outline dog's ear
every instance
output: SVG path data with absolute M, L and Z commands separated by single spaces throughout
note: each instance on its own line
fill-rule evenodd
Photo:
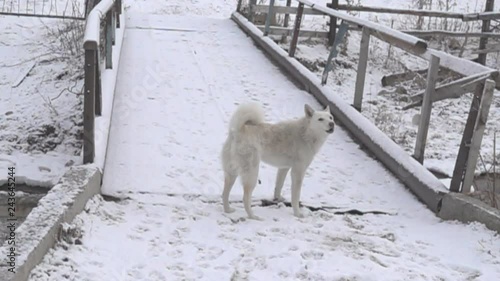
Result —
M 314 113 L 314 109 L 310 106 L 307 104 L 306 103 L 304 108 L 306 116 L 310 118 L 311 117 L 312 117 Z
M 328 104 L 324 110 L 326 112 L 330 113 L 330 109 Z

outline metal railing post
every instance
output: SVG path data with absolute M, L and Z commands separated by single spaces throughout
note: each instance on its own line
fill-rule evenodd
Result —
M 96 59 L 97 49 L 85 49 L 85 61 L 84 70 L 85 74 L 84 89 L 84 93 L 83 132 L 83 164 L 93 163 L 95 154 L 94 132 L 95 128 L 94 122 L 95 114 L 95 95 Z
M 117 12 L 116 19 L 116 28 L 120 28 L 121 23 L 120 20 L 120 16 L 122 13 L 122 0 L 117 0 L 115 4 L 116 12 Z
M 112 10 L 111 10 L 106 13 L 106 19 L 105 36 L 106 64 L 105 63 L 106 69 L 112 69 L 112 31 L 113 27 L 112 22 Z

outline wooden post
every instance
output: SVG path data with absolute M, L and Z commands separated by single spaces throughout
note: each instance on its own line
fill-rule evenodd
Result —
M 290 16 L 287 12 L 284 17 L 284 27 L 288 27 L 289 25 L 289 18 Z M 286 7 L 290 7 L 291 5 L 291 0 L 287 0 L 286 3 Z
M 289 55 L 290 57 L 294 57 L 298 41 L 298 40 L 303 13 L 304 8 L 304 4 L 303 3 L 299 3 L 295 21 L 294 31 L 290 45 L 289 51 Z
M 114 46 L 116 42 L 116 18 L 117 14 L 115 8 L 116 10 L 116 6 L 110 11 L 112 11 L 111 14 L 112 15 L 111 20 L 111 27 L 112 37 L 111 35 L 112 41 L 112 45 Z
M 491 79 L 486 80 L 482 95 L 482 99 L 478 110 L 479 114 L 475 124 L 474 131 L 470 147 L 470 149 L 462 187 L 462 193 L 470 193 L 471 188 L 477 163 L 487 120 L 490 108 L 492 102 L 495 85 L 496 83 Z
M 335 40 L 337 27 L 337 18 L 335 17 L 330 17 L 329 29 L 328 44 L 330 46 L 332 46 Z M 339 1 L 337 0 L 332 0 L 331 6 L 330 4 L 329 7 L 333 9 L 338 9 Z
M 85 65 L 84 70 L 85 74 L 84 83 L 84 98 L 83 123 L 84 121 L 83 130 L 83 164 L 93 163 L 95 154 L 94 133 L 95 104 L 95 78 L 96 56 L 97 50 L 89 50 L 85 49 Z
M 467 161 L 470 149 L 470 144 L 473 136 L 474 128 L 478 114 L 478 109 L 482 99 L 482 93 L 485 86 L 485 82 L 480 82 L 477 86 L 473 96 L 467 120 L 460 145 L 459 151 L 457 157 L 450 186 L 450 191 L 455 192 L 459 192 L 461 189 L 461 185 L 463 181 L 463 177 L 465 172 Z
M 113 30 L 112 21 L 112 10 L 109 10 L 106 14 L 106 21 L 105 36 L 106 62 L 105 67 L 106 65 L 106 69 L 112 69 L 112 28 Z
M 358 111 L 361 111 L 363 95 L 365 80 L 367 65 L 369 48 L 370 36 L 370 30 L 363 26 L 362 31 L 362 36 L 360 46 L 359 60 L 358 64 L 354 98 L 353 105 Z
M 241 11 L 242 0 L 238 0 L 238 1 L 236 10 L 239 14 Z
M 488 41 L 488 37 L 481 37 L 480 39 L 479 46 L 479 50 L 484 50 L 486 47 Z M 477 62 L 484 65 L 486 64 L 487 53 L 479 53 Z M 488 12 L 493 11 L 494 5 L 494 0 L 487 0 L 486 3 L 485 12 Z M 482 27 L 482 32 L 489 32 L 490 28 L 490 20 L 483 20 Z
M 440 58 L 432 54 L 431 58 L 427 76 L 427 81 L 426 90 L 424 94 L 421 111 L 420 122 L 419 124 L 416 142 L 414 154 L 414 158 L 419 162 L 423 164 L 424 159 L 425 149 L 428 132 L 430 121 L 432 106 L 432 98 L 435 94 L 436 82 L 439 70 Z
M 122 13 L 122 0 L 117 0 L 116 4 L 115 2 L 116 8 L 116 13 L 117 11 L 116 20 L 116 28 L 120 28 L 120 16 Z
M 254 6 L 256 5 L 257 0 L 250 0 L 249 3 L 249 9 L 248 20 L 253 23 L 254 19 L 254 14 L 255 14 L 254 10 Z
M 265 27 L 263 35 L 266 36 L 268 36 L 271 22 L 271 18 L 274 16 L 273 11 L 274 4 L 275 0 L 270 0 L 269 5 L 269 9 L 266 18 Z
M 336 57 L 338 53 L 337 49 L 339 45 L 340 45 L 344 38 L 344 37 L 348 30 L 348 24 L 345 22 L 343 20 L 339 28 L 339 31 L 335 39 L 334 45 L 330 47 L 330 53 L 325 66 L 322 76 L 321 80 L 321 84 L 324 85 L 326 84 L 329 72 L 333 69 L 332 59 Z

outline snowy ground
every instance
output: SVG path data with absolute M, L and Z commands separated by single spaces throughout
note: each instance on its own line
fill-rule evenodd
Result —
M 415 70 L 427 69 L 427 62 L 393 47 L 389 56 L 388 44 L 373 37 L 370 42 L 368 70 L 366 80 L 362 114 L 368 118 L 395 141 L 413 154 L 418 125 L 414 118 L 420 111 L 420 107 L 404 111 L 402 107 L 408 104 L 408 95 L 417 93 L 425 88 L 425 75 L 409 81 L 396 87 L 382 87 L 381 78 L 386 75 Z M 471 95 L 469 94 L 457 99 L 440 101 L 434 104 L 425 155 L 424 165 L 430 169 L 451 177 L 470 105 Z M 347 42 L 336 60 L 335 69 L 329 75 L 328 85 L 332 90 L 332 94 L 339 95 L 352 104 L 359 51 L 360 33 L 352 30 L 348 37 Z M 490 114 L 481 149 L 481 155 L 484 161 L 479 160 L 475 173 L 491 172 L 494 154 L 500 162 L 500 92 L 495 90 L 495 98 L 490 110 Z M 300 39 L 295 56 L 320 77 L 330 51 L 325 46 L 325 40 Z M 404 15 L 349 12 L 352 14 L 373 21 L 402 30 L 415 30 L 416 17 Z M 451 1 L 452 5 L 449 11 L 466 13 L 481 12 L 484 8 L 484 0 L 476 1 Z M 378 0 L 374 1 L 354 1 L 363 5 L 371 6 L 401 8 L 415 7 L 410 0 L 385 1 Z M 328 30 L 327 22 L 329 18 L 322 16 L 304 16 L 302 28 L 316 30 Z M 432 41 L 430 46 L 458 55 L 463 38 L 449 39 L 441 42 Z M 424 29 L 445 29 L 444 20 L 433 19 L 424 21 Z M 462 57 L 471 59 L 476 57 L 470 52 L 478 46 L 478 40 L 471 38 L 466 46 Z M 466 32 L 466 25 L 460 21 L 448 20 L 447 30 Z M 488 66 L 495 68 L 500 66 L 498 52 L 488 55 Z M 472 22 L 469 31 L 478 31 L 479 22 Z M 497 152 L 493 151 L 494 131 L 497 131 Z M 445 10 L 437 5 L 445 1 L 434 1 L 434 10 Z M 320 5 L 325 5 L 328 0 L 315 0 Z M 276 1 L 277 5 L 285 5 L 286 0 Z M 293 25 L 294 18 L 291 14 L 290 24 Z M 281 46 L 285 49 L 289 47 L 288 43 Z M 298 5 L 293 1 L 293 7 Z M 339 2 L 345 5 L 345 0 Z M 449 179 L 443 181 L 449 184 Z
M 375 160 L 361 150 L 341 126 L 329 139 L 308 171 L 302 194 L 302 204 L 333 207 L 332 211 L 307 211 L 304 220 L 293 217 L 290 208 L 282 206 L 261 207 L 258 200 L 271 198 L 276 170 L 261 165 L 260 184 L 254 193 L 255 211 L 264 221 L 246 220 L 241 201 L 242 192 L 239 183 L 235 186 L 231 198 L 238 211 L 229 215 L 223 214 L 220 199 L 222 176 L 219 160 L 220 148 L 226 135 L 228 118 L 239 103 L 255 99 L 264 105 L 267 120 L 272 122 L 302 115 L 304 102 L 319 107 L 310 95 L 298 89 L 283 74 L 228 17 L 235 3 L 227 3 L 219 12 L 208 6 L 205 11 L 187 9 L 184 0 L 146 6 L 144 1 L 127 1 L 127 23 L 118 78 L 103 189 L 104 194 L 124 198 L 117 202 L 96 196 L 88 203 L 85 211 L 66 227 L 75 234 L 55 246 L 32 272 L 29 280 L 80 280 L 84 281 L 167 280 L 477 280 L 496 280 L 500 274 L 500 265 L 498 235 L 479 224 L 444 222 L 437 218 L 420 203 L 388 172 Z M 336 215 L 331 212 L 350 209 L 387 212 L 386 215 Z M 287 178 L 283 196 L 290 199 L 290 182 Z
M 0 172 L 0 186 L 4 183 L 7 177 L 7 167 L 16 166 L 16 183 L 25 183 L 36 186 L 51 187 L 65 171 L 67 166 L 80 164 L 82 117 L 82 97 L 80 93 L 83 85 L 82 56 L 82 43 L 81 38 L 84 22 L 30 17 L 0 16 Z M 55 15 L 56 5 L 62 13 L 67 2 L 66 0 L 59 0 L 48 3 L 44 1 L 31 2 L 21 1 L 20 12 L 42 11 L 42 6 L 47 8 L 43 13 Z M 2 11 L 10 11 L 10 2 L 15 4 L 11 7 L 17 12 L 17 1 L 0 1 Z

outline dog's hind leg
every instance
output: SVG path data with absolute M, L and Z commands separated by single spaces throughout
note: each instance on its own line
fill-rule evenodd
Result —
M 224 212 L 227 213 L 231 213 L 235 211 L 235 209 L 230 207 L 229 202 L 229 196 L 232 188 L 236 180 L 237 176 L 226 172 L 225 175 L 224 188 L 222 196 Z
M 255 187 L 257 183 L 258 178 L 259 166 L 258 161 L 255 166 L 249 168 L 248 170 L 241 174 L 241 177 L 244 190 L 243 203 L 248 216 L 250 219 L 263 220 L 259 217 L 255 216 L 251 208 L 251 204 L 252 194 Z
M 300 218 L 304 217 L 300 210 L 299 204 L 300 200 L 301 189 L 305 172 L 305 170 L 301 167 L 294 167 L 291 169 L 292 189 L 291 203 L 293 210 L 295 216 Z
M 281 196 L 282 189 L 286 178 L 286 176 L 287 174 L 290 169 L 291 168 L 280 168 L 277 173 L 276 182 L 274 193 L 274 200 L 277 201 L 282 202 L 286 200 Z

